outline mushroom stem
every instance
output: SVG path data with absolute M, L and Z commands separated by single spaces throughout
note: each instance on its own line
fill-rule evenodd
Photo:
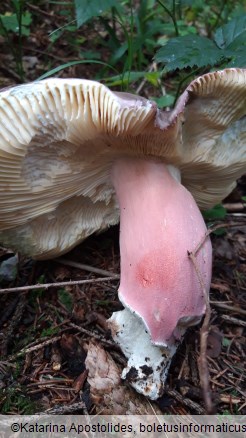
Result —
M 170 361 L 170 354 L 167 358 L 166 348 L 174 355 L 174 347 L 181 339 L 187 326 L 195 324 L 200 321 L 206 307 L 206 300 L 193 265 L 188 256 L 188 252 L 195 248 L 206 232 L 206 227 L 201 214 L 192 196 L 180 183 L 180 172 L 175 168 L 159 162 L 134 158 L 120 160 L 115 163 L 112 170 L 112 178 L 120 208 L 120 241 L 121 263 L 121 278 L 119 290 L 119 297 L 124 306 L 131 311 L 140 324 L 144 323 L 153 345 L 160 347 L 161 355 L 166 357 L 163 366 L 167 367 Z M 142 355 L 143 363 L 139 365 L 139 350 L 132 348 L 135 330 L 125 332 L 124 325 L 129 319 L 122 323 L 115 313 L 110 321 L 115 338 L 125 353 L 130 358 L 131 370 L 133 362 L 137 364 L 135 368 L 141 369 L 141 383 L 143 379 L 142 367 L 148 365 L 148 350 Z M 196 262 L 208 293 L 211 279 L 211 244 L 208 238 L 197 255 Z M 151 398 L 158 398 L 163 385 L 156 381 L 156 375 L 148 370 L 146 388 L 154 385 L 156 392 L 151 388 Z M 144 393 L 142 382 L 139 388 L 135 378 L 134 388 Z M 159 374 L 159 380 L 163 375 L 163 370 Z M 136 326 L 136 321 L 131 323 L 132 327 Z M 136 356 L 135 362 L 131 359 Z

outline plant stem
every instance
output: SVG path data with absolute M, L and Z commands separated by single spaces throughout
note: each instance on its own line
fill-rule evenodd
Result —
M 197 70 L 194 70 L 189 74 L 186 76 L 179 82 L 173 105 L 174 107 L 180 94 L 180 91 L 183 85 L 188 79 L 196 74 L 200 69 L 195 69 Z
M 19 75 L 21 79 L 21 81 L 24 81 L 24 77 L 23 58 L 22 37 L 22 22 L 23 8 L 23 4 L 25 0 L 21 0 L 18 2 L 18 6 L 16 5 L 14 1 L 13 2 L 13 7 L 14 7 L 18 22 L 18 47 L 16 59 L 17 69 Z
M 163 8 L 172 20 L 175 30 L 176 36 L 179 36 L 179 32 L 178 27 L 176 20 L 175 13 L 176 13 L 175 9 L 175 0 L 173 0 L 173 12 L 170 11 L 164 4 L 161 0 L 157 0 L 157 1 Z

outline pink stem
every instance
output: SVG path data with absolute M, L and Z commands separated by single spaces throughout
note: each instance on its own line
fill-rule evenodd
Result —
M 201 214 L 192 196 L 171 173 L 178 175 L 178 171 L 162 163 L 153 161 L 134 158 L 118 160 L 113 166 L 112 179 L 120 207 L 120 239 L 121 261 L 121 279 L 119 291 L 119 297 L 123 304 L 142 318 L 153 342 L 159 345 L 166 345 L 181 337 L 184 331 L 184 325 L 190 325 L 199 321 L 200 317 L 204 314 L 206 306 L 206 300 L 193 265 L 186 251 L 192 251 L 202 239 L 206 231 L 206 227 Z M 209 290 L 211 275 L 212 253 L 210 240 L 208 238 L 197 255 L 196 261 L 204 282 L 207 291 Z

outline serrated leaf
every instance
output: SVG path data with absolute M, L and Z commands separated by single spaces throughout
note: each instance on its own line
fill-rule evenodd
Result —
M 245 31 L 232 42 L 228 47 L 228 48 L 223 51 L 225 55 L 225 57 L 229 58 L 231 60 L 227 63 L 227 67 L 238 67 L 245 68 L 246 64 L 246 31 Z
M 75 5 L 77 24 L 78 29 L 79 27 L 90 19 L 94 17 L 100 16 L 103 13 L 113 7 L 119 9 L 119 4 L 120 3 L 115 0 L 75 0 Z
M 243 33 L 246 31 L 246 13 L 245 15 L 238 17 L 235 18 L 228 23 L 217 29 L 216 33 L 215 31 L 214 39 L 219 48 L 223 49 L 228 47 L 233 41 Z
M 170 71 L 178 69 L 183 69 L 189 67 L 195 67 L 193 66 L 201 67 L 209 65 L 213 66 L 214 65 L 221 61 L 224 56 L 223 51 L 218 48 L 210 39 L 196 35 L 188 35 L 170 39 L 165 46 L 161 47 L 155 56 L 155 61 L 164 63 L 166 71 Z

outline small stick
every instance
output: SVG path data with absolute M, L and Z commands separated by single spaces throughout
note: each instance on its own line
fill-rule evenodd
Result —
M 182 404 L 194 410 L 199 415 L 203 415 L 206 413 L 205 411 L 200 405 L 193 401 L 187 398 L 182 396 L 180 393 L 175 390 L 168 389 L 164 392 L 171 397 L 172 397 Z
M 53 287 L 58 288 L 56 287 L 68 286 L 86 284 L 102 282 L 109 281 L 117 280 L 119 277 L 113 276 L 109 277 L 101 278 L 82 280 L 71 281 L 52 283 L 39 284 L 35 285 L 27 286 L 16 287 L 12 288 L 0 289 L 0 294 L 4 294 L 16 292 L 26 292 L 31 290 L 46 289 Z
M 20 356 L 27 354 L 40 349 L 48 345 L 56 342 L 61 339 L 61 336 L 57 336 L 57 337 L 52 338 L 45 341 L 37 345 L 32 346 L 28 348 L 28 347 L 21 350 L 17 353 L 16 354 L 9 357 L 8 360 L 14 360 Z
M 227 321 L 232 324 L 238 325 L 244 327 L 246 327 L 246 322 L 238 319 L 238 318 L 231 317 L 228 315 L 221 315 L 221 318 Z
M 223 206 L 228 212 L 232 212 L 243 211 L 246 207 L 246 203 L 240 202 L 236 203 L 233 203 L 223 204 Z
M 211 395 L 210 387 L 209 382 L 210 379 L 208 366 L 207 361 L 207 340 L 209 332 L 209 326 L 211 315 L 211 309 L 209 301 L 209 296 L 206 289 L 201 272 L 200 271 L 196 261 L 196 256 L 202 246 L 205 242 L 211 232 L 212 232 L 210 228 L 205 234 L 201 241 L 197 246 L 194 251 L 188 251 L 188 256 L 191 260 L 193 264 L 195 270 L 205 299 L 206 305 L 206 311 L 203 323 L 201 328 L 200 335 L 200 355 L 198 365 L 201 385 L 203 392 L 203 396 L 206 408 L 207 414 L 212 414 L 214 411 Z
M 56 258 L 55 262 L 66 266 L 69 266 L 83 270 L 99 274 L 100 275 L 109 276 L 113 276 L 117 278 L 119 278 L 119 275 L 103 269 L 97 268 L 87 265 L 61 258 L 57 259 Z
M 209 372 L 207 360 L 207 340 L 209 332 L 209 326 L 211 315 L 211 309 L 209 300 L 209 296 L 206 290 L 202 276 L 200 271 L 196 262 L 196 255 L 204 244 L 209 235 L 216 230 L 222 228 L 226 228 L 236 226 L 240 226 L 241 224 L 235 223 L 228 224 L 218 224 L 213 226 L 208 229 L 194 251 L 188 252 L 188 256 L 191 260 L 193 264 L 201 287 L 206 301 L 206 312 L 200 333 L 200 348 L 199 369 L 200 379 L 203 392 L 203 395 L 206 408 L 208 414 L 213 414 L 213 406 L 209 382 Z M 245 224 L 241 225 L 245 226 Z
M 221 308 L 225 310 L 228 310 L 235 313 L 239 314 L 246 315 L 246 310 L 242 309 L 238 307 L 228 305 L 222 302 L 214 301 L 210 301 L 210 304 L 217 307 Z
M 59 415 L 70 414 L 76 411 L 83 409 L 84 412 L 88 414 L 87 409 L 85 404 L 83 401 L 79 401 L 81 402 L 74 403 L 70 405 L 60 406 L 54 406 L 54 407 L 49 409 L 44 412 L 46 414 L 55 415 Z
M 85 334 L 91 338 L 93 338 L 97 339 L 102 342 L 103 342 L 112 347 L 117 348 L 117 344 L 116 344 L 113 342 L 104 338 L 102 335 L 99 335 L 84 328 L 78 325 L 71 322 L 70 321 L 69 326 Z

